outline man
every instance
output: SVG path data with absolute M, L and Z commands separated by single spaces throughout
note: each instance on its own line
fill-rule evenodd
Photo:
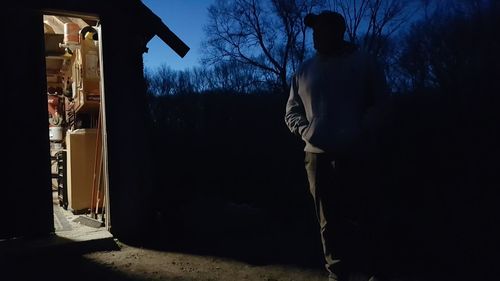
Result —
M 291 132 L 301 137 L 305 144 L 305 166 L 320 228 L 321 237 L 326 267 L 331 281 L 348 281 L 357 271 L 357 262 L 366 259 L 362 256 L 370 254 L 367 247 L 361 243 L 367 241 L 366 236 L 361 229 L 360 223 L 363 219 L 363 204 L 366 200 L 358 180 L 362 175 L 363 144 L 367 141 L 366 135 L 369 113 L 374 104 L 386 94 L 385 75 L 374 59 L 357 48 L 354 44 L 344 41 L 345 21 L 342 15 L 328 10 L 318 14 L 308 14 L 304 19 L 304 24 L 312 29 L 314 46 L 317 52 L 311 59 L 305 61 L 293 77 L 290 94 L 286 107 L 285 121 Z M 365 280 L 376 280 L 368 271 Z

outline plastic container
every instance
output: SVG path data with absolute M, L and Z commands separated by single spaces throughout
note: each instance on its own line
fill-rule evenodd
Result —
M 52 141 L 62 141 L 63 137 L 63 132 L 62 127 L 58 126 L 53 126 L 55 127 L 49 127 L 49 140 Z
M 63 42 L 66 44 L 77 44 L 80 42 L 79 38 L 79 34 L 80 28 L 78 24 L 74 23 L 70 22 L 72 23 L 65 23 L 64 26 L 64 37 Z

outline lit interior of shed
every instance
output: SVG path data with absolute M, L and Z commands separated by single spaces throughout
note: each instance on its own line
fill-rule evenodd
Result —
M 101 76 L 100 29 L 98 19 L 87 17 L 82 18 L 59 15 L 43 15 L 44 30 L 48 113 L 48 131 L 51 159 L 51 183 L 53 195 L 54 217 L 54 228 L 56 233 L 77 228 L 81 225 L 97 228 L 106 226 L 107 220 L 106 208 L 107 204 L 107 179 L 105 163 L 105 143 L 103 123 L 103 80 Z

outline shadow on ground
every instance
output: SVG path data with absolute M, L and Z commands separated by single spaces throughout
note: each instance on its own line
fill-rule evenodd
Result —
M 314 269 L 322 269 L 321 244 L 313 211 L 311 206 L 300 206 L 306 210 L 300 215 L 293 217 L 298 213 L 285 210 L 277 211 L 242 203 L 235 203 L 217 198 L 202 197 L 194 199 L 176 212 L 157 214 L 157 224 L 147 232 L 141 241 L 129 241 L 130 243 L 148 248 L 201 255 L 225 257 L 254 265 L 263 265 L 274 264 L 289 265 Z
M 85 254 L 100 251 L 112 251 L 120 249 L 115 242 L 109 239 L 96 241 L 73 242 L 53 234 L 47 236 L 39 237 L 25 238 L 14 241 L 9 241 L 5 244 L 0 255 L 0 271 L 5 280 L 18 280 L 22 281 L 26 280 L 89 280 L 93 279 L 100 280 L 120 280 L 129 281 L 142 279 L 131 279 L 123 274 L 108 267 L 85 258 Z

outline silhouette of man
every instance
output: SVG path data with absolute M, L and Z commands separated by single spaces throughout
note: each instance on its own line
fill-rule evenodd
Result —
M 285 121 L 291 132 L 301 137 L 305 144 L 305 167 L 320 229 L 325 265 L 331 281 L 347 281 L 355 274 L 360 274 L 356 266 L 369 252 L 368 247 L 363 246 L 364 239 L 359 230 L 359 224 L 362 219 L 364 199 L 363 190 L 369 189 L 361 184 L 358 178 L 362 178 L 362 161 L 368 112 L 375 103 L 386 94 L 385 75 L 374 59 L 351 43 L 344 41 L 346 26 L 343 16 L 335 12 L 325 11 L 319 14 L 308 14 L 304 19 L 304 24 L 312 29 L 314 46 L 317 52 L 313 57 L 305 61 L 294 75 L 291 84 L 290 95 L 286 105 Z M 365 280 L 376 280 L 371 272 L 365 272 L 366 276 Z

